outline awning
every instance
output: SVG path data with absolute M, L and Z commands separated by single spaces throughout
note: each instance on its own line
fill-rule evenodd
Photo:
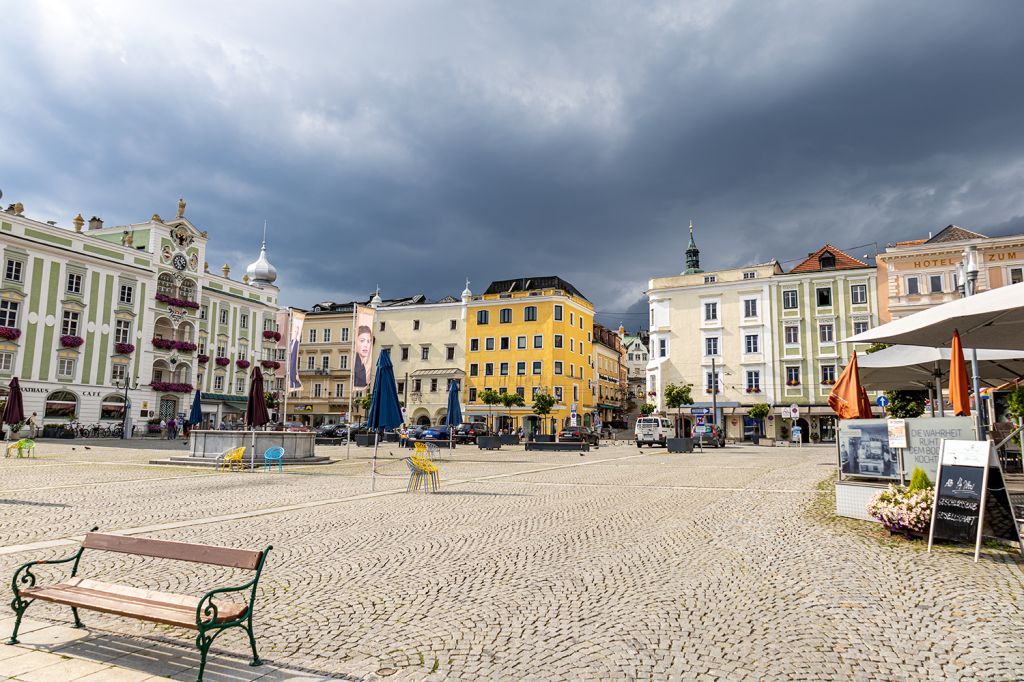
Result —
M 206 401 L 236 402 L 245 403 L 247 402 L 247 396 L 236 396 L 223 394 L 201 393 L 201 400 Z
M 424 369 L 416 370 L 410 373 L 410 377 L 437 377 L 460 376 L 465 376 L 465 372 L 463 370 L 456 368 L 435 368 L 433 369 Z

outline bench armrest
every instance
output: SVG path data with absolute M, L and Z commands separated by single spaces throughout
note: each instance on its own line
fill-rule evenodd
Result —
M 218 627 L 227 627 L 238 624 L 247 619 L 251 619 L 253 605 L 255 600 L 255 594 L 267 555 L 273 546 L 268 545 L 261 557 L 254 576 L 250 581 L 240 586 L 219 588 L 208 591 L 199 600 L 196 610 L 196 618 L 197 628 L 201 631 L 213 627 L 218 615 L 218 610 L 213 598 L 217 595 L 229 593 L 251 591 L 249 597 L 246 601 L 247 607 L 246 612 L 233 622 L 215 625 Z
M 37 578 L 32 571 L 32 567 L 43 565 L 52 565 L 73 562 L 71 577 L 76 575 L 78 567 L 84 548 L 80 546 L 76 553 L 63 559 L 52 559 L 31 561 L 21 565 L 16 570 L 12 579 L 12 589 L 14 593 L 14 602 L 22 602 L 19 586 L 24 589 L 31 588 L 36 585 Z M 98 531 L 98 527 L 93 527 L 90 532 Z

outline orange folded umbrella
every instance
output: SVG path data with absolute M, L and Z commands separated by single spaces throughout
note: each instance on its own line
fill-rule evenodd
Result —
M 951 348 L 951 357 L 949 373 L 949 395 L 953 408 L 954 416 L 971 416 L 969 387 L 967 369 L 958 330 L 954 330 Z
M 833 387 L 828 398 L 828 404 L 840 419 L 870 418 L 870 404 L 868 401 L 868 413 L 864 415 L 864 403 L 866 399 L 866 394 L 861 386 L 856 352 L 854 352 L 849 363 Z
M 865 419 L 873 418 L 873 414 L 872 411 L 873 405 L 865 389 L 861 386 L 860 391 L 861 392 L 859 405 L 860 409 L 860 418 Z

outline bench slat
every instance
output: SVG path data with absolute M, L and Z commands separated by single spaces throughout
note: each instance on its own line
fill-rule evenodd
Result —
M 163 558 L 252 570 L 258 567 L 263 551 L 245 550 L 232 548 L 108 534 L 94 533 L 87 533 L 82 544 L 83 548 L 126 553 L 159 558 Z
M 51 586 L 31 588 L 21 591 L 26 598 L 35 599 L 175 626 L 196 629 L 196 609 L 200 598 L 170 593 L 164 593 L 80 578 L 73 578 L 67 582 Z M 225 622 L 239 617 L 246 611 L 245 604 L 217 601 L 218 613 L 217 622 Z

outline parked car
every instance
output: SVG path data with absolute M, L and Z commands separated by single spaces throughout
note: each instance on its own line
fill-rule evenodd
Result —
M 483 422 L 465 422 L 460 424 L 455 428 L 454 435 L 454 439 L 456 443 L 475 443 L 477 437 L 494 435 Z
M 725 439 L 724 430 L 717 425 L 707 425 L 702 427 L 695 427 L 693 436 L 695 444 L 699 444 L 702 446 L 708 446 L 716 448 L 720 448 L 725 446 Z
M 652 446 L 657 445 L 667 447 L 667 438 L 673 437 L 674 433 L 671 423 L 668 419 L 651 416 L 637 418 L 635 426 L 635 439 L 637 447 L 640 448 L 644 445 Z
M 599 444 L 599 435 L 596 431 L 589 427 L 581 427 L 569 427 L 562 430 L 558 436 L 558 441 L 563 442 L 584 442 L 595 446 Z
M 284 425 L 284 430 L 287 432 L 308 432 L 309 428 L 304 424 L 300 422 L 286 422 Z
M 437 426 L 424 428 L 417 437 L 418 440 L 449 440 L 449 431 L 447 426 Z
M 318 438 L 339 438 L 346 437 L 346 426 L 339 424 L 326 424 L 319 427 L 316 432 Z

